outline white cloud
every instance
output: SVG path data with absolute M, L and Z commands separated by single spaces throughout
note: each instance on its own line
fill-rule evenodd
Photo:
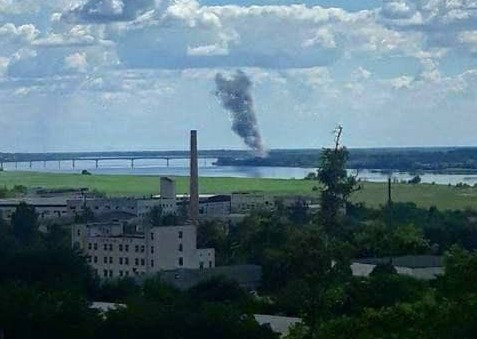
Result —
M 154 8 L 155 4 L 155 0 L 89 0 L 83 3 L 74 6 L 62 14 L 62 19 L 68 22 L 81 23 L 89 23 L 93 22 L 98 23 L 129 21 L 133 20 L 143 13 L 147 10 Z
M 12 41 L 28 43 L 32 41 L 38 36 L 39 32 L 33 24 L 27 24 L 19 26 L 15 26 L 15 25 L 11 23 L 7 23 L 0 27 L 0 39 L 6 39 Z
M 87 58 L 85 53 L 73 53 L 75 54 L 68 55 L 65 59 L 64 61 L 66 69 L 69 69 L 81 72 L 85 72 L 88 66 Z
M 458 37 L 460 42 L 462 43 L 469 48 L 471 52 L 476 53 L 477 53 L 477 30 L 472 30 L 474 31 L 465 31 L 460 33 Z
M 98 32 L 98 28 L 95 33 L 90 26 L 80 25 L 75 25 L 68 31 L 57 33 L 52 32 L 45 36 L 34 41 L 33 45 L 40 47 L 64 47 L 87 46 L 97 45 L 101 44 L 106 45 L 110 44 L 113 42 L 103 40 Z

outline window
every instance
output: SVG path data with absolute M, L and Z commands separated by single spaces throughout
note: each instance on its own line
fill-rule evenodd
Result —
M 145 264 L 145 259 L 141 259 L 141 266 L 144 266 Z
M 97 247 L 97 243 L 94 243 L 93 245 L 93 249 L 96 250 L 97 250 L 98 246 Z
M 98 259 L 97 256 L 94 256 L 93 261 L 95 263 L 97 263 Z
M 154 260 L 151 260 L 151 267 L 154 267 Z
M 135 258 L 135 265 L 138 266 L 139 264 L 139 259 L 137 258 Z
M 107 270 L 103 270 L 103 276 L 106 277 L 108 276 L 108 271 Z
M 126 270 L 125 272 L 125 276 L 128 277 L 129 275 L 129 271 Z
M 151 254 L 155 253 L 154 252 L 154 246 L 151 246 L 150 251 Z
M 119 244 L 118 248 L 119 246 L 119 251 L 123 251 L 123 246 L 124 245 L 120 244 Z
M 90 243 L 88 243 L 88 249 L 91 250 L 92 248 L 92 244 Z
M 108 258 L 106 257 L 104 257 L 103 260 L 104 264 L 107 264 L 108 260 L 107 262 Z
M 154 240 L 154 233 L 152 232 L 151 231 L 150 236 L 151 240 Z
M 113 244 L 109 244 L 109 251 L 113 251 Z
M 179 247 L 178 249 L 181 253 L 183 250 L 183 244 L 179 244 Z
M 212 261 L 209 261 L 209 268 L 212 268 Z
M 121 256 L 119 259 L 119 264 L 122 265 L 123 263 L 123 259 Z
M 127 243 L 125 246 L 125 251 L 128 252 L 129 250 L 129 246 Z
M 135 252 L 139 252 L 139 245 L 135 245 Z
M 104 251 L 107 251 L 108 249 L 107 244 L 104 244 L 103 247 Z
M 143 245 L 141 245 L 141 251 L 142 253 L 145 252 L 145 246 Z
M 179 259 L 179 266 L 183 266 L 183 259 L 181 256 Z
M 121 270 L 119 270 L 119 276 L 122 277 L 123 275 L 123 271 Z
M 183 231 L 179 231 L 178 234 L 179 239 L 182 239 L 183 237 Z
M 81 232 L 79 228 L 77 231 L 77 236 L 80 236 L 81 234 Z
M 125 265 L 129 265 L 129 258 L 125 257 L 127 258 L 123 258 L 125 259 Z
M 112 264 L 113 262 L 113 257 L 109 257 L 109 263 Z
M 203 269 L 204 267 L 204 262 L 201 261 L 200 264 L 200 269 Z
M 113 277 L 113 271 L 111 270 L 109 270 L 109 277 Z
M 87 257 L 87 262 L 90 263 L 91 263 L 92 259 L 92 257 L 90 256 Z

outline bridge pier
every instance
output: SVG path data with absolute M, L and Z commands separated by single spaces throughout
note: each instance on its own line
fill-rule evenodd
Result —
M 16 170 L 18 167 L 18 162 L 16 160 L 15 165 Z
M 43 161 L 44 168 L 46 168 L 46 160 Z
M 166 158 L 166 166 L 169 167 L 169 163 L 170 159 L 168 158 Z
M 32 163 L 34 162 L 30 161 L 29 163 L 29 167 L 31 170 L 32 167 Z
M 75 166 L 75 159 L 72 159 L 72 167 L 74 170 Z
M 61 166 L 61 160 L 58 160 L 58 167 L 60 170 Z
M 131 159 L 131 168 L 134 168 L 134 159 Z
M 99 166 L 99 159 L 95 159 L 95 165 L 97 169 Z

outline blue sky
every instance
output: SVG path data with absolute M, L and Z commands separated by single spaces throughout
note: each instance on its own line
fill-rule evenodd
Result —
M 174 149 L 187 147 L 187 131 L 193 128 L 199 129 L 200 148 L 244 148 L 242 142 L 231 130 L 230 117 L 214 96 L 214 78 L 217 73 L 232 74 L 239 68 L 251 78 L 256 114 L 267 148 L 324 147 L 332 142 L 332 131 L 338 123 L 345 127 L 344 142 L 351 147 L 477 145 L 476 127 L 477 77 L 477 0 L 317 0 L 305 2 L 278 0 L 47 0 L 0 0 L 0 124 L 1 128 L 0 151 L 13 152 Z

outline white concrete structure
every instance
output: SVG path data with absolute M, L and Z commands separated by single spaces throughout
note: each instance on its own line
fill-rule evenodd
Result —
M 176 197 L 176 185 L 174 180 L 168 177 L 161 177 L 160 182 L 160 190 L 161 198 L 166 199 L 175 199 Z
M 352 272 L 354 276 L 368 277 L 378 264 L 392 263 L 398 274 L 410 276 L 419 279 L 428 280 L 436 278 L 436 276 L 444 274 L 444 269 L 442 261 L 442 257 L 438 256 L 424 255 L 418 255 L 414 256 L 407 256 L 391 258 L 369 258 L 353 260 L 351 266 Z
M 158 272 L 162 270 L 169 270 L 181 268 L 190 269 L 203 269 L 215 267 L 215 249 L 196 249 L 196 227 L 191 225 L 179 226 L 157 227 L 146 229 L 142 233 L 130 234 L 125 234 L 122 225 L 118 223 L 109 223 L 107 224 L 96 224 L 76 225 L 72 227 L 72 245 L 82 250 L 88 256 L 88 261 L 99 276 L 105 278 L 112 278 L 143 275 Z

